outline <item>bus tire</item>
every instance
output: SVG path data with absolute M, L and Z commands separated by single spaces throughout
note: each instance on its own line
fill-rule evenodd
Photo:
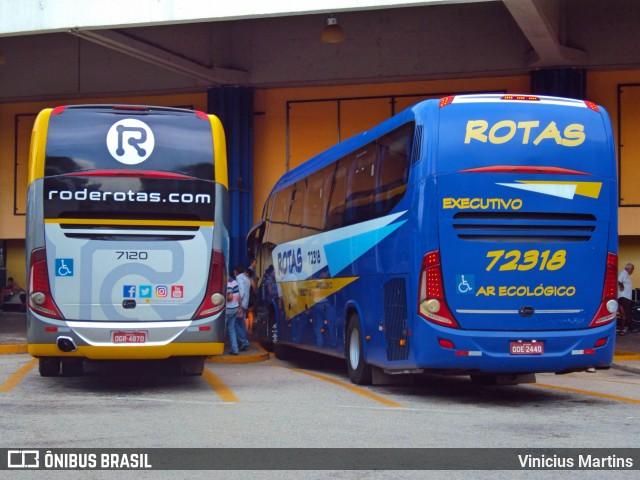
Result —
M 366 363 L 364 356 L 362 328 L 358 314 L 353 314 L 350 319 L 347 333 L 346 352 L 347 368 L 349 377 L 352 383 L 359 385 L 371 385 L 372 381 L 372 367 Z
M 498 384 L 496 375 L 486 374 L 470 374 L 470 378 L 473 384 L 479 385 L 490 386 Z
M 60 359 L 56 357 L 39 357 L 39 372 L 42 377 L 52 377 L 60 375 L 61 364 Z
M 179 365 L 179 374 L 186 376 L 201 376 L 203 373 L 205 361 L 205 356 L 193 356 L 191 357 L 183 357 L 178 359 Z
M 83 373 L 83 360 L 80 358 L 66 358 L 61 360 L 61 368 L 62 376 L 69 377 L 81 376 Z
M 278 343 L 276 343 L 273 350 L 275 357 L 280 360 L 288 360 L 291 356 L 291 349 L 288 347 Z

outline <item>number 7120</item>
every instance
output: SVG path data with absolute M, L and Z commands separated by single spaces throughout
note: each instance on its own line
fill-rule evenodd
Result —
M 552 271 L 561 269 L 566 264 L 566 250 L 559 250 L 552 253 L 550 250 L 539 251 L 537 250 L 530 250 L 523 252 L 519 250 L 496 250 L 487 252 L 487 258 L 491 260 L 485 270 L 490 271 L 499 265 L 499 271 L 510 271 L 514 270 L 525 271 L 535 269 Z

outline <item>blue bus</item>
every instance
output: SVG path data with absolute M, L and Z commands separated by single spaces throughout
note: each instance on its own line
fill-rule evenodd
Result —
M 349 377 L 355 384 L 367 384 L 385 375 L 435 373 L 471 375 L 471 380 L 482 383 L 519 383 L 535 381 L 535 372 L 561 373 L 609 367 L 613 359 L 617 305 L 617 181 L 612 129 L 607 112 L 592 102 L 544 96 L 485 94 L 454 96 L 423 101 L 384 122 L 329 149 L 283 175 L 268 196 L 261 220 L 248 235 L 249 254 L 256 257 L 262 275 L 255 312 L 260 339 L 280 357 L 293 347 L 345 358 Z
M 30 154 L 26 236 L 28 281 L 27 337 L 29 354 L 38 358 L 41 376 L 74 375 L 82 373 L 84 359 L 101 360 L 172 359 L 182 373 L 201 376 L 206 356 L 221 354 L 224 350 L 226 278 L 229 243 L 229 214 L 226 145 L 222 124 L 216 116 L 185 109 L 129 105 L 86 105 L 49 108 L 39 113 L 33 129 Z

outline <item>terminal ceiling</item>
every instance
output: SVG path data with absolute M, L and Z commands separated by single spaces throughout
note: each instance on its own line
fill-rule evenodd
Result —
M 48 32 L 4 33 L 0 38 L 0 102 L 107 95 L 197 91 L 219 85 L 241 85 L 259 88 L 366 83 L 526 74 L 536 68 L 640 69 L 640 2 L 631 0 L 484 0 L 475 1 L 414 2 L 413 6 L 343 10 L 214 21 L 148 25 L 127 25 L 123 28 L 70 27 Z M 347 39 L 339 44 L 322 44 L 320 36 L 329 13 L 334 13 Z

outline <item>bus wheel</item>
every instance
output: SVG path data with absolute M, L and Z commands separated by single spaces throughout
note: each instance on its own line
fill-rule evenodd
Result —
M 472 383 L 479 385 L 496 385 L 498 384 L 496 375 L 484 374 L 471 374 L 470 377 Z
M 181 375 L 190 376 L 201 376 L 204 370 L 205 358 L 204 356 L 195 356 L 191 357 L 183 357 L 179 359 L 179 371 Z
M 62 376 L 68 377 L 81 376 L 83 373 L 83 360 L 78 358 L 66 358 L 61 360 L 62 372 Z
M 347 346 L 346 353 L 348 374 L 353 384 L 364 385 L 370 385 L 372 382 L 372 367 L 365 362 L 362 341 L 362 331 L 358 314 L 354 314 L 350 319 L 347 336 Z
M 59 358 L 55 357 L 39 357 L 39 372 L 42 377 L 49 377 L 58 376 L 60 373 L 61 363 Z
M 291 356 L 291 349 L 281 344 L 275 344 L 274 347 L 273 351 L 275 355 L 276 358 L 280 360 L 286 360 L 290 358 Z

